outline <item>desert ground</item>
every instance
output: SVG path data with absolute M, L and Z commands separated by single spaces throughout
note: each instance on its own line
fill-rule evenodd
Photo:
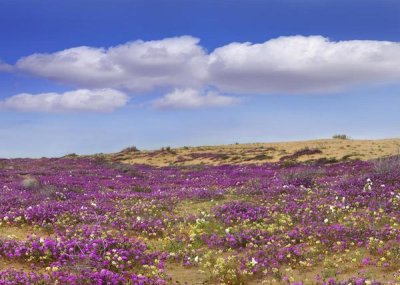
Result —
M 134 148 L 128 148 L 118 153 L 106 155 L 107 159 L 119 162 L 133 164 L 146 164 L 154 166 L 170 166 L 174 165 L 178 166 L 204 164 L 209 165 L 236 164 L 260 164 L 270 162 L 279 162 L 283 158 L 296 152 L 307 148 L 321 151 L 316 153 L 307 153 L 294 159 L 300 162 L 311 161 L 320 159 L 343 160 L 349 160 L 353 159 L 368 160 L 398 154 L 400 154 L 400 139 L 366 140 L 338 139 L 322 139 L 316 140 L 287 142 L 236 144 L 216 146 L 182 147 L 173 149 L 166 147 L 159 150 L 147 151 L 138 151 Z
M 400 139 L 371 140 L 327 139 L 309 141 L 173 148 L 165 147 L 159 150 L 145 151 L 130 147 L 118 153 L 85 156 L 69 155 L 59 158 L 25 159 L 0 159 L 0 284 L 290 284 L 400 284 Z

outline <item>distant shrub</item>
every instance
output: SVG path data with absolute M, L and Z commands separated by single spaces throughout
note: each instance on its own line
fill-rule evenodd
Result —
M 349 160 L 357 154 L 348 154 L 346 155 L 345 155 L 340 159 L 345 160 L 343 161 Z
M 161 152 L 165 153 L 166 152 L 172 154 L 176 154 L 176 151 L 175 151 L 169 146 L 165 147 L 163 147 L 161 148 Z
M 350 137 L 344 134 L 336 134 L 332 136 L 332 139 L 337 139 L 346 140 L 350 139 Z
M 230 158 L 231 157 L 227 154 L 221 153 L 223 154 L 218 154 L 216 157 L 217 159 L 226 160 Z
M 306 187 L 310 187 L 314 184 L 314 180 L 325 173 L 323 169 L 312 167 L 295 167 L 297 168 L 292 168 L 281 173 L 281 177 L 285 184 L 289 184 L 291 185 L 298 186 L 302 185 Z
M 5 168 L 7 164 L 5 159 L 1 159 L 0 162 L 0 168 Z
M 129 147 L 128 147 L 122 150 L 121 152 L 125 153 L 134 152 L 139 152 L 140 150 L 135 146 L 131 146 Z
M 332 164 L 340 162 L 336 157 L 323 157 L 316 159 L 312 159 L 305 161 L 304 165 L 315 166 L 322 166 L 330 164 Z
M 106 164 L 108 162 L 107 159 L 106 155 L 102 153 L 96 153 L 98 154 L 94 154 L 92 157 L 95 162 L 99 164 Z
M 258 154 L 260 155 L 256 155 L 256 156 L 252 158 L 255 160 L 268 160 L 273 158 L 274 157 L 269 155 L 263 154 Z
M 40 184 L 38 180 L 36 178 L 32 177 L 27 177 L 22 180 L 22 186 L 29 189 L 35 189 L 39 188 Z
M 112 163 L 110 166 L 113 168 L 123 172 L 125 175 L 133 177 L 143 177 L 143 173 L 140 171 L 134 166 L 128 164 L 120 163 Z
M 373 162 L 373 166 L 376 173 L 381 174 L 389 174 L 400 173 L 400 155 L 395 155 L 397 156 L 386 157 L 388 158 L 382 158 L 378 159 Z
M 324 157 L 310 162 L 314 163 L 316 165 L 320 165 L 331 164 L 339 162 L 335 157 L 330 157 L 328 158 Z
M 282 156 L 280 159 L 280 161 L 291 160 L 295 160 L 299 157 L 307 155 L 319 154 L 323 152 L 321 150 L 316 148 L 312 149 L 311 149 L 307 147 L 297 151 L 290 155 Z
M 75 153 L 71 153 L 64 156 L 66 158 L 76 158 L 79 156 Z
M 289 160 L 284 160 L 280 162 L 280 166 L 283 168 L 289 168 L 297 165 L 297 162 L 295 160 L 287 159 Z
M 151 188 L 146 186 L 141 186 L 137 185 L 135 186 L 131 189 L 133 192 L 144 193 L 151 193 L 152 191 L 152 189 Z

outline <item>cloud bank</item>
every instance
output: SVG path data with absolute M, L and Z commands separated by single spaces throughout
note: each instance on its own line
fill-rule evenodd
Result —
M 32 94 L 24 93 L 13 96 L 2 101 L 0 101 L 0 108 L 10 110 L 26 112 L 76 112 L 80 111 L 103 112 L 110 112 L 127 104 L 128 100 L 128 96 L 123 92 L 111 89 L 98 89 L 96 90 L 81 89 L 63 93 L 50 93 Z
M 201 93 L 199 90 L 188 88 L 190 89 L 177 89 L 167 94 L 163 97 L 156 100 L 152 102 L 152 107 L 158 109 L 193 109 L 211 107 L 219 107 L 232 105 L 239 102 L 239 100 L 235 98 L 218 94 L 217 92 L 210 91 Z
M 118 88 L 128 90 L 132 92 L 141 92 L 150 91 L 158 87 L 175 87 L 200 86 L 206 75 L 207 57 L 202 47 L 198 45 L 200 39 L 186 36 L 153 41 L 135 41 L 106 49 L 83 46 L 69 49 L 50 54 L 34 54 L 20 59 L 16 64 L 16 69 L 22 72 L 62 82 L 75 86 L 87 88 Z
M 210 83 L 225 91 L 239 93 L 279 93 L 328 92 L 366 83 L 383 83 L 400 81 L 400 43 L 377 41 L 348 41 L 334 42 L 320 36 L 293 36 L 273 39 L 260 44 L 242 43 L 233 43 L 216 49 L 209 55 L 208 70 Z
M 81 46 L 48 54 L 38 53 L 21 58 L 13 67 L 14 72 L 27 74 L 60 82 L 77 88 L 94 89 L 109 88 L 132 94 L 143 94 L 161 90 L 167 94 L 151 103 L 154 108 L 198 108 L 229 105 L 237 99 L 217 93 L 234 95 L 257 94 L 272 94 L 327 93 L 362 85 L 400 83 L 400 42 L 356 40 L 344 41 L 333 41 L 321 36 L 292 36 L 275 38 L 261 43 L 231 43 L 208 52 L 200 44 L 200 40 L 190 36 L 184 36 L 152 41 L 135 41 L 113 47 L 103 48 Z M 0 71 L 11 67 L 0 63 Z M 34 96 L 28 97 L 31 103 L 36 100 Z M 207 93 L 211 86 L 216 93 Z M 100 96 L 102 104 L 107 100 Z M 115 109 L 115 105 L 111 104 L 109 109 Z M 21 98 L 21 94 L 11 98 Z
M 381 41 L 345 41 L 335 42 L 321 36 L 294 36 L 275 38 L 259 44 L 245 43 L 233 43 L 220 47 L 208 54 L 199 44 L 199 39 L 186 36 L 153 41 L 136 41 L 109 48 L 77 47 L 50 54 L 35 54 L 22 58 L 15 65 L 19 71 L 85 88 L 120 88 L 135 92 L 151 91 L 159 87 L 185 88 L 212 85 L 221 90 L 237 93 L 266 93 L 283 92 L 287 93 L 310 92 L 325 92 L 365 82 L 382 83 L 400 80 L 400 43 Z

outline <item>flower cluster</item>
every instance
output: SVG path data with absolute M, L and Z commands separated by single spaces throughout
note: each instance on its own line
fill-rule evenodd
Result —
M 295 164 L 233 165 L 193 167 L 165 167 L 159 168 L 143 165 L 123 165 L 90 158 L 32 159 L 1 160 L 0 177 L 0 284 L 170 284 L 179 279 L 182 271 L 200 272 L 204 282 L 220 284 L 347 284 L 379 284 L 385 282 L 400 283 L 400 179 L 397 172 L 377 171 L 374 162 L 351 161 L 322 165 Z

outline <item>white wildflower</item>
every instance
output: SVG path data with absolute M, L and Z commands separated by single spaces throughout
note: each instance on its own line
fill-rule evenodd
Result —
M 373 183 L 370 178 L 368 178 L 366 184 L 364 185 L 363 192 L 370 191 L 372 190 L 372 187 Z
M 250 263 L 251 266 L 254 266 L 258 264 L 258 263 L 254 257 L 253 257 Z

